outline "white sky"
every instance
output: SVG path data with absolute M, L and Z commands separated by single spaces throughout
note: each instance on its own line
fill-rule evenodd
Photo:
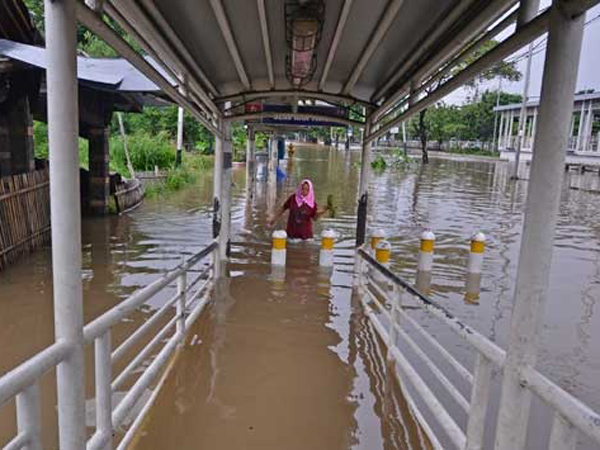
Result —
M 584 89 L 594 89 L 600 92 L 600 18 L 598 18 L 585 27 L 577 85 L 577 91 Z M 529 97 L 540 97 L 542 76 L 545 54 L 545 50 L 533 55 Z M 469 91 L 465 89 L 459 89 L 447 97 L 444 101 L 448 103 L 460 104 L 464 103 L 469 95 Z M 503 80 L 501 90 L 522 94 L 523 88 L 523 81 L 512 83 Z M 586 22 L 600 15 L 600 4 L 587 12 Z M 498 89 L 498 80 L 480 86 L 482 90 L 487 89 Z M 521 61 L 517 66 L 521 72 L 525 73 L 525 61 Z M 513 32 L 514 26 L 499 37 L 503 39 L 509 34 Z M 541 0 L 541 8 L 549 5 L 549 1 Z M 527 50 L 523 48 L 515 54 L 520 56 Z M 536 39 L 535 43 L 542 41 L 546 36 Z

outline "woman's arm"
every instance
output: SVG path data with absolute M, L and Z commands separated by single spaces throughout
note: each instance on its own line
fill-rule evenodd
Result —
M 286 209 L 284 204 L 277 212 L 276 212 L 274 216 L 269 219 L 267 223 L 269 228 L 272 228 L 278 220 L 284 213 Z
M 317 208 L 314 216 L 314 220 L 317 220 L 324 214 L 329 210 L 329 206 L 325 206 L 325 208 L 319 209 Z
M 278 220 L 285 212 L 290 206 L 291 198 L 293 197 L 289 197 L 279 210 L 275 213 L 275 215 L 267 220 L 267 225 L 268 223 L 269 228 L 272 228 Z

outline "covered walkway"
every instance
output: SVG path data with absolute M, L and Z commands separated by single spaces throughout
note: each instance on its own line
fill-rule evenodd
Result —
M 388 0 L 187 1 L 59 0 L 45 3 L 55 332 L 55 343 L 0 378 L 0 406 L 16 398 L 17 433 L 5 449 L 40 448 L 39 378 L 56 367 L 59 441 L 61 450 L 125 448 L 136 441 L 143 449 L 161 441 L 163 448 L 186 435 L 210 446 L 238 447 L 243 440 L 256 447 L 275 446 L 274 436 L 285 440 L 278 448 L 317 446 L 318 435 L 342 449 L 353 443 L 351 409 L 365 400 L 383 405 L 376 417 L 383 443 L 410 421 L 388 411 L 380 375 L 383 358 L 376 346 L 385 344 L 386 373 L 403 384 L 404 397 L 393 395 L 396 403 L 408 402 L 411 415 L 419 422 L 417 448 L 428 448 L 424 434 L 434 448 L 482 449 L 489 440 L 496 450 L 522 450 L 526 447 L 532 398 L 542 401 L 554 420 L 547 446 L 552 450 L 575 449 L 581 435 L 600 445 L 600 416 L 536 370 L 537 339 L 545 307 L 569 125 L 586 11 L 598 0 L 556 0 L 542 12 L 538 0 Z M 434 103 L 548 31 L 548 45 L 513 304 L 510 336 L 507 350 L 497 346 L 388 269 L 384 256 L 376 261 L 364 246 L 367 232 L 371 143 L 395 126 Z M 78 20 L 105 41 L 215 135 L 213 242 L 84 327 L 77 147 L 78 117 L 75 31 Z M 353 308 L 346 324 L 357 337 L 347 343 L 347 366 L 332 358 L 330 347 L 340 350 L 326 317 L 333 314 L 322 299 L 313 269 L 290 266 L 289 271 L 305 271 L 306 284 L 287 285 L 267 275 L 266 248 L 239 254 L 231 237 L 232 143 L 231 123 L 244 121 L 248 126 L 247 169 L 251 187 L 255 172 L 255 126 L 293 119 L 294 126 L 322 121 L 363 127 L 360 178 L 357 183 L 356 225 L 345 260 L 337 267 Z M 409 314 L 409 298 L 427 316 L 462 338 L 473 363 L 463 366 Z M 177 289 L 150 318 L 121 343 L 113 342 L 111 329 L 168 287 Z M 169 389 L 177 398 L 172 407 L 194 409 L 207 420 L 203 435 L 196 434 L 196 422 L 184 428 L 170 415 L 154 418 L 154 401 L 170 400 Z M 95 428 L 85 429 L 85 346 L 94 346 Z M 458 72 L 467 56 L 513 24 L 517 26 L 502 42 Z M 159 72 L 104 20 L 107 15 L 123 28 L 165 71 Z M 269 166 L 267 211 L 274 212 L 277 158 L 273 141 Z M 419 272 L 430 273 L 434 236 L 424 233 Z M 366 397 L 353 400 L 349 374 L 353 372 L 374 387 Z M 488 407 L 494 373 L 501 373 L 498 413 Z M 213 352 L 192 346 L 195 337 L 213 342 Z M 203 360 L 210 376 L 204 379 L 190 375 Z M 159 376 L 177 353 L 182 355 L 167 378 Z M 275 358 L 282 370 L 264 382 Z M 410 346 L 420 361 L 409 360 L 400 343 Z M 420 373 L 424 367 L 439 383 L 435 388 Z M 134 418 L 121 442 L 112 437 Z M 330 103 L 329 109 L 311 109 L 317 100 Z M 462 413 L 457 416 L 444 400 L 449 398 Z M 144 396 L 158 379 L 163 388 Z M 182 431 L 174 438 L 164 423 Z M 410 326 L 421 338 L 413 340 L 406 331 Z M 140 337 L 150 334 L 149 343 L 140 346 Z M 383 240 L 379 248 L 384 254 L 390 245 Z M 458 389 L 455 380 L 461 380 L 468 388 Z
M 395 380 L 386 376 L 385 349 L 356 300 L 352 298 L 351 259 L 343 258 L 333 274 L 325 273 L 318 267 L 316 245 L 289 246 L 289 263 L 284 274 L 272 273 L 268 253 L 262 252 L 260 243 L 244 242 L 235 245 L 229 270 L 233 277 L 224 279 L 214 292 L 218 299 L 203 314 L 189 332 L 186 346 L 178 356 L 151 410 L 130 447 L 134 449 L 296 449 L 423 448 L 422 433 L 405 405 Z

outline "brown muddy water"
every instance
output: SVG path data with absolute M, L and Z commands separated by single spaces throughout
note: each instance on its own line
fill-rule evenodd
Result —
M 339 233 L 333 272 L 318 270 L 318 243 L 289 244 L 288 265 L 283 273 L 271 271 L 266 216 L 274 206 L 265 181 L 257 181 L 254 195 L 247 201 L 244 168 L 234 169 L 233 246 L 228 278 L 217 286 L 218 301 L 211 304 L 192 329 L 133 447 L 139 449 L 389 449 L 428 448 L 395 383 L 386 378 L 385 351 L 362 314 L 351 288 L 359 153 L 313 146 L 299 147 L 293 164 L 282 163 L 289 176 L 279 187 L 277 205 L 290 194 L 301 177 L 314 180 L 318 203 L 333 193 L 338 210 L 336 218 L 318 221 L 315 232 L 331 227 Z M 510 182 L 510 167 L 504 162 L 434 159 L 429 166 L 412 165 L 374 175 L 371 183 L 370 224 L 385 229 L 393 247 L 392 269 L 408 280 L 415 280 L 419 235 L 424 228 L 434 229 L 437 239 L 430 296 L 493 341 L 506 346 L 527 182 Z M 198 184 L 164 198 L 147 200 L 139 209 L 119 218 L 83 220 L 84 264 L 84 310 L 86 323 L 178 263 L 181 255 L 189 255 L 205 246 L 211 239 L 211 177 L 207 177 Z M 596 193 L 563 189 L 549 296 L 540 343 L 538 369 L 596 410 L 600 409 L 600 315 L 594 312 L 600 293 L 600 197 Z M 0 274 L 0 375 L 53 341 L 52 286 L 49 249 L 42 249 Z M 470 234 L 481 229 L 488 237 L 479 302 L 465 301 L 465 270 Z M 438 322 L 415 312 L 415 317 L 463 363 L 472 368 L 473 356 L 465 345 Z M 44 448 L 56 448 L 55 403 L 52 374 L 43 379 Z M 551 420 L 549 412 L 536 401 L 532 413 L 533 430 L 527 448 L 543 448 Z M 168 297 L 166 293 L 115 330 L 116 343 Z M 0 408 L 0 444 L 5 444 L 14 431 L 14 405 Z M 460 425 L 467 420 L 452 399 L 442 398 Z M 93 396 L 92 353 L 87 355 L 88 398 Z M 488 439 L 492 432 L 497 399 L 493 397 Z M 454 380 L 468 399 L 468 391 L 459 380 Z M 426 378 L 433 388 L 443 396 L 442 388 Z M 594 448 L 582 440 L 580 449 Z

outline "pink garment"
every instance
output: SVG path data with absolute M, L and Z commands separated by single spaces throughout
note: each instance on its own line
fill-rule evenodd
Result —
M 314 208 L 315 204 L 315 198 L 314 194 L 313 185 L 311 181 L 305 178 L 298 186 L 295 196 L 296 203 L 299 208 L 305 203 L 309 208 Z M 308 184 L 309 188 L 309 192 L 307 196 L 302 196 L 302 187 L 304 183 Z

